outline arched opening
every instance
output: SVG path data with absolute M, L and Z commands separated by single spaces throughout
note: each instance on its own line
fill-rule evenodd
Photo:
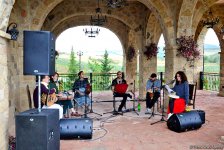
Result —
M 162 33 L 161 35 L 158 43 L 158 47 L 157 62 L 157 72 L 165 72 L 165 53 L 164 49 L 165 45 L 165 41 Z
M 76 63 L 80 64 L 79 70 L 83 70 L 86 72 L 102 72 L 100 66 L 96 65 L 91 66 L 88 64 L 93 61 L 97 61 L 97 64 L 101 65 L 100 60 L 104 59 L 105 53 L 108 52 L 108 58 L 110 62 L 111 69 L 107 72 L 115 72 L 119 70 L 123 70 L 123 49 L 120 41 L 118 37 L 112 32 L 108 29 L 102 27 L 92 26 L 79 26 L 77 27 L 69 28 L 63 32 L 57 37 L 56 42 L 56 49 L 59 53 L 59 56 L 56 61 L 56 70 L 61 73 L 67 73 L 69 69 L 69 60 L 71 55 L 71 51 L 73 50 Z M 97 35 L 96 30 L 98 33 Z
M 204 72 L 208 72 L 219 73 L 220 71 L 220 57 L 219 53 L 221 50 L 219 45 L 219 41 L 216 35 L 216 34 L 213 29 L 208 29 L 208 30 L 205 36 L 204 43 L 204 63 L 203 68 L 204 66 Z

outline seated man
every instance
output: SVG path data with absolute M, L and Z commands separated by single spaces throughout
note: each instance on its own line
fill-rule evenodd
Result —
M 42 75 L 41 78 L 41 96 L 46 95 L 50 95 L 55 93 L 56 91 L 56 89 L 54 88 L 49 90 L 48 87 L 49 82 L 50 78 L 48 75 Z M 63 116 L 63 108 L 59 105 L 52 102 L 52 105 L 46 106 L 48 105 L 46 100 L 45 102 L 41 101 L 41 102 L 41 107 L 45 109 L 59 109 L 59 118 L 60 120 Z M 37 108 L 38 108 L 38 86 L 36 86 L 36 87 L 33 94 L 34 107 Z
M 154 105 L 156 101 L 157 101 L 160 96 L 161 81 L 157 79 L 157 75 L 154 73 L 152 73 L 149 80 L 147 81 L 146 88 L 147 93 L 146 94 L 146 110 L 145 114 L 147 114 L 151 113 L 151 109 Z
M 118 84 L 127 84 L 125 79 L 123 78 L 122 73 L 123 72 L 119 71 L 117 73 L 117 78 L 115 78 L 112 82 L 112 91 L 115 97 L 123 97 L 123 99 L 118 109 L 118 111 L 122 111 L 122 109 L 124 106 L 126 102 L 127 98 L 127 97 L 132 98 L 132 96 L 130 94 L 126 93 L 120 93 L 116 92 L 115 86 Z

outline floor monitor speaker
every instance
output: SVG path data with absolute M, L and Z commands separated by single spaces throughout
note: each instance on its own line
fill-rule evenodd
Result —
M 92 119 L 88 118 L 80 118 L 76 119 L 61 119 L 60 122 L 60 138 L 63 139 L 72 139 L 76 138 L 85 139 L 91 139 L 92 137 L 93 126 L 93 122 Z
M 190 111 L 188 112 L 176 114 L 174 114 L 168 119 L 167 124 L 168 128 L 173 131 L 178 132 L 182 132 L 184 131 L 197 129 L 201 127 L 202 123 L 201 117 L 200 116 L 198 112 L 196 111 Z

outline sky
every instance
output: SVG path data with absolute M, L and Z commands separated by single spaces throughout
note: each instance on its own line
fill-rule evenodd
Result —
M 82 51 L 84 56 L 102 56 L 104 53 L 106 49 L 110 55 L 111 56 L 116 56 L 120 59 L 123 55 L 122 45 L 121 44 L 117 36 L 111 31 L 105 28 L 101 27 L 98 28 L 99 30 L 100 28 L 99 34 L 94 38 L 88 37 L 88 35 L 85 35 L 85 32 L 86 28 L 89 32 L 91 30 L 91 26 L 78 26 L 80 27 L 76 27 L 68 29 L 61 33 L 56 40 L 56 50 L 60 52 L 70 53 L 71 51 L 72 45 L 73 47 L 75 52 L 80 51 Z M 215 33 L 212 29 L 209 29 L 205 37 L 205 43 L 208 44 L 219 45 L 218 39 Z M 159 47 L 164 47 L 165 43 L 162 35 L 161 37 L 158 44 Z M 92 31 L 96 31 L 97 27 L 92 27 Z

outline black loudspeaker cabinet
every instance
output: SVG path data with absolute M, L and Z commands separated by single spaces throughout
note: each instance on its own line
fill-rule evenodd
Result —
M 206 123 L 205 122 L 205 111 L 201 110 L 191 110 L 194 111 L 198 112 L 199 115 L 202 121 L 202 124 Z
M 63 139 L 73 139 L 77 138 L 84 139 L 90 139 L 92 138 L 92 134 L 93 128 L 92 130 L 93 124 L 93 123 L 92 119 L 88 118 L 78 118 L 76 119 L 61 119 L 60 122 L 60 138 Z
M 24 31 L 24 64 L 23 69 L 24 75 L 51 75 L 55 73 L 55 38 L 53 34 L 51 32 L 47 31 Z
M 173 131 L 177 132 L 181 132 L 191 130 L 197 129 L 201 127 L 202 123 L 201 117 L 200 116 L 198 112 L 196 111 L 191 111 L 187 112 L 178 114 L 174 114 L 168 119 L 167 124 L 168 128 Z
M 60 148 L 60 140 L 59 121 L 59 113 L 58 109 L 44 109 L 39 113 L 37 109 L 32 109 L 27 111 L 26 111 L 16 115 L 16 150 L 59 150 Z

